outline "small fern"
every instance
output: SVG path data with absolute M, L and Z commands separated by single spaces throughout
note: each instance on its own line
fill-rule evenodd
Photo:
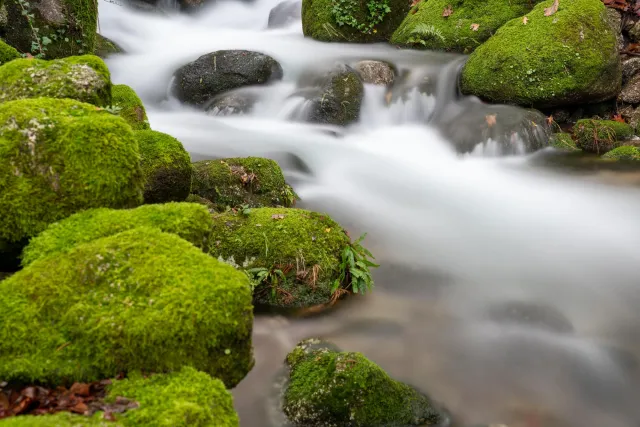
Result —
M 366 236 L 366 233 L 356 241 L 345 247 L 341 255 L 340 273 L 340 277 L 333 282 L 332 289 L 333 295 L 342 287 L 346 289 L 350 288 L 353 293 L 359 293 L 363 294 L 368 291 L 372 290 L 374 282 L 369 268 L 379 267 L 369 259 L 374 259 L 373 255 L 365 248 L 360 244 Z
M 441 30 L 436 28 L 435 26 L 422 23 L 416 25 L 414 29 L 412 30 L 408 39 L 408 43 L 416 44 L 420 44 L 426 47 L 426 40 L 430 39 L 439 40 L 443 43 L 445 42 L 445 38 Z

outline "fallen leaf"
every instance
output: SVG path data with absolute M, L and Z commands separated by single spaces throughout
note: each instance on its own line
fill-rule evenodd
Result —
M 473 31 L 478 31 L 480 25 L 475 23 L 473 23 L 472 25 L 471 23 L 470 29 Z
M 30 59 L 34 59 L 34 56 L 29 53 L 26 53 L 25 56 L 25 58 Z
M 112 421 L 112 422 L 116 421 L 116 419 L 115 415 L 111 412 L 104 412 L 103 415 L 103 419 L 107 420 L 108 421 Z
M 278 220 L 280 219 L 284 219 L 285 217 L 285 215 L 283 214 L 274 214 L 273 216 L 272 214 L 272 219 Z
M 325 231 L 327 233 L 329 233 L 331 230 L 331 228 L 326 228 Z
M 69 409 L 70 412 L 78 413 L 79 414 L 83 414 L 87 413 L 89 408 L 86 404 L 82 402 L 78 402 L 77 404 L 70 408 Z
M 7 396 L 4 392 L 0 391 L 0 412 L 4 410 L 8 410 L 10 407 L 10 403 Z
M 488 127 L 491 127 L 496 124 L 496 118 L 497 114 L 489 114 L 491 115 L 486 115 L 486 117 L 485 117 Z
M 553 115 L 550 115 L 550 116 L 546 118 L 547 124 L 551 126 L 554 121 Z
M 559 0 L 554 0 L 553 4 L 549 7 L 544 9 L 544 16 L 550 16 L 556 13 L 558 9 L 559 5 Z
M 622 123 L 626 123 L 625 121 L 620 114 L 615 114 L 614 116 L 613 114 L 612 120 L 618 122 Z
M 85 397 L 90 395 L 90 388 L 89 384 L 79 383 L 74 383 L 71 387 L 69 391 L 74 394 Z
M 421 0 L 412 0 L 410 6 L 411 7 L 413 7 L 419 4 Z
M 444 10 L 442 16 L 444 17 L 448 17 L 452 15 L 453 14 L 453 10 L 451 5 L 448 5 Z
M 524 16 L 522 21 L 523 23 L 523 25 L 527 25 L 528 21 L 529 20 L 527 16 Z

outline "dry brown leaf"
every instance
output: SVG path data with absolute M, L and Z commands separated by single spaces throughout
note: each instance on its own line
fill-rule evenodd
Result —
M 559 0 L 554 0 L 553 4 L 549 7 L 544 9 L 544 16 L 550 16 L 554 14 L 558 11 L 559 4 Z
M 413 7 L 420 3 L 421 0 L 412 0 L 410 4 L 410 7 Z
M 473 31 L 478 31 L 480 25 L 476 23 L 472 23 L 474 24 L 471 24 L 470 29 Z
M 72 393 L 80 396 L 84 396 L 85 397 L 90 395 L 90 386 L 89 384 L 81 383 L 74 383 L 69 390 Z
M 522 21 L 523 23 L 523 25 L 527 25 L 528 21 L 529 20 L 527 16 L 524 16 Z
M 448 5 L 444 10 L 442 16 L 444 17 L 448 17 L 452 15 L 453 14 L 453 10 L 451 5 Z
M 613 114 L 612 120 L 618 122 L 622 123 L 626 123 L 625 121 L 620 114 L 615 114 L 614 116 Z
M 485 119 L 489 128 L 496 124 L 496 118 L 497 114 L 489 114 L 491 115 L 486 115 Z
M 554 120 L 553 115 L 550 115 L 550 116 L 546 118 L 547 123 L 548 125 L 552 125 L 554 122 Z

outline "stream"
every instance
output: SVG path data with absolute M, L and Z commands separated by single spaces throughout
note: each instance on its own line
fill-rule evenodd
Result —
M 360 351 L 397 379 L 421 388 L 452 412 L 457 425 L 504 424 L 513 427 L 640 427 L 640 170 L 593 166 L 582 158 L 564 158 L 546 146 L 549 135 L 543 115 L 516 107 L 485 104 L 474 98 L 458 96 L 456 82 L 464 56 L 425 51 L 407 51 L 384 45 L 327 44 L 303 38 L 299 19 L 286 28 L 266 29 L 269 12 L 280 0 L 220 1 L 195 15 L 141 13 L 112 1 L 100 1 L 100 32 L 128 52 L 107 59 L 114 83 L 131 85 L 144 101 L 152 128 L 180 139 L 194 159 L 263 155 L 277 160 L 301 199 L 300 207 L 329 213 L 355 236 L 368 232 L 365 243 L 382 266 L 374 272 L 376 284 L 373 294 L 345 301 L 332 311 L 309 317 L 256 316 L 254 331 L 256 366 L 232 392 L 242 427 L 279 427 L 277 409 L 273 404 L 273 379 L 287 353 L 303 338 L 323 336 L 348 351 Z M 219 49 L 247 49 L 269 54 L 283 66 L 283 81 L 255 89 L 259 100 L 249 115 L 215 116 L 181 105 L 168 94 L 173 72 L 182 65 Z M 389 95 L 380 87 L 366 85 L 360 120 L 345 129 L 306 123 L 295 116 L 305 102 L 295 94 L 297 78 L 307 70 L 366 59 L 383 60 L 395 64 L 400 76 Z M 487 127 L 487 115 L 496 115 L 496 125 Z

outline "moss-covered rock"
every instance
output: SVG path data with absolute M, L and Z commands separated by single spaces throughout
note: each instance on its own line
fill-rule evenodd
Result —
M 633 161 L 640 161 L 640 148 L 633 146 L 620 146 L 608 152 L 601 157 L 604 159 L 612 160 Z
M 114 54 L 123 53 L 125 52 L 119 45 L 107 38 L 97 33 L 95 47 L 93 53 L 97 56 L 104 59 Z
M 190 194 L 185 201 L 189 203 L 195 203 L 200 204 L 206 207 L 212 213 L 216 211 L 218 207 L 212 202 L 209 200 L 203 197 L 199 196 L 195 194 Z
M 569 151 L 578 151 L 580 150 L 577 146 L 575 142 L 572 138 L 571 134 L 564 132 L 560 132 L 552 135 L 550 141 L 550 145 L 555 148 L 562 150 Z
M 20 54 L 17 50 L 0 39 L 0 66 L 12 60 L 20 58 Z
M 409 3 L 403 0 L 374 0 L 368 4 L 352 0 L 302 0 L 302 23 L 304 35 L 321 41 L 334 42 L 349 42 L 366 43 L 387 41 L 404 18 L 409 9 Z
M 193 203 L 169 203 L 165 204 L 144 205 L 134 209 L 112 209 L 102 208 L 83 211 L 51 225 L 44 231 L 30 240 L 22 255 L 22 265 L 26 266 L 38 259 L 50 256 L 57 253 L 66 252 L 78 245 L 138 227 L 145 227 L 156 228 L 164 232 L 174 234 L 202 249 L 208 248 L 208 241 L 213 225 L 213 221 L 209 212 L 204 206 Z
M 34 236 L 45 229 L 48 225 L 81 210 L 98 207 L 124 208 L 135 207 L 142 202 L 143 177 L 139 162 L 138 144 L 131 129 L 124 120 L 105 111 L 99 111 L 95 106 L 71 100 L 40 98 L 0 103 L 0 239 L 15 241 Z
M 318 340 L 310 339 L 301 342 L 286 358 L 289 376 L 283 400 L 283 410 L 294 427 L 318 427 L 333 426 L 356 427 L 400 427 L 445 425 L 446 416 L 436 409 L 428 397 L 409 386 L 392 379 L 378 366 L 364 357 L 361 353 L 341 352 L 333 346 Z
M 42 56 L 46 59 L 52 59 L 94 52 L 95 47 L 98 11 L 98 3 L 93 0 L 31 0 L 25 4 L 17 1 L 4 1 L 7 11 L 7 25 L 5 36 L 7 42 L 22 52 L 29 52 L 35 55 Z M 25 9 L 32 16 L 29 20 L 24 14 Z M 36 38 L 33 28 L 38 29 Z
M 305 307 L 330 302 L 332 295 L 332 283 L 340 276 L 340 261 L 343 250 L 350 244 L 350 240 L 342 228 L 334 221 L 326 215 L 299 209 L 275 208 L 259 208 L 237 213 L 229 212 L 214 216 L 214 230 L 211 237 L 210 255 L 244 270 L 254 276 L 254 301 L 258 304 L 280 307 Z M 261 281 L 257 274 L 261 271 L 270 274 Z
M 223 210 L 227 207 L 237 207 L 241 206 L 256 207 L 282 206 L 287 207 L 293 206 L 297 197 L 291 188 L 285 181 L 282 171 L 277 163 L 270 159 L 253 157 L 245 158 L 231 158 L 219 160 L 207 160 L 194 163 L 194 175 L 192 189 L 192 193 L 208 200 L 217 206 L 218 210 Z
M 124 118 L 134 130 L 145 130 L 150 129 L 150 127 L 144 106 L 141 100 L 133 89 L 126 85 L 113 85 L 112 90 L 112 106 L 117 107 L 120 117 Z
M 0 378 L 11 383 L 69 384 L 75 381 L 91 381 L 115 376 L 119 372 L 136 371 L 162 373 L 190 366 L 221 379 L 227 387 L 233 387 L 244 377 L 253 364 L 251 337 L 253 317 L 249 282 L 245 275 L 217 261 L 177 236 L 149 228 L 138 228 L 77 246 L 68 252 L 39 259 L 0 284 Z
M 544 16 L 544 9 L 552 5 L 552 0 L 546 0 L 537 5 L 527 16 L 528 24 L 523 24 L 523 18 L 516 18 L 506 23 L 488 40 L 472 53 L 462 71 L 461 84 L 462 91 L 493 102 L 510 103 L 540 108 L 574 104 L 599 102 L 616 96 L 621 86 L 621 68 L 616 39 L 606 20 L 605 8 L 600 0 L 576 0 L 560 2 L 558 11 L 550 16 Z
M 89 103 L 101 107 L 105 107 L 111 104 L 111 89 L 110 73 L 104 62 L 98 57 L 91 55 L 80 56 L 50 61 L 35 59 L 17 59 L 0 67 L 0 102 L 28 98 L 48 97 L 53 98 L 67 98 Z
M 489 38 L 505 23 L 510 20 L 521 16 L 531 11 L 532 7 L 541 0 L 513 0 L 506 2 L 502 0 L 429 0 L 418 2 L 407 15 L 403 22 L 394 33 L 390 42 L 412 48 L 441 49 L 459 52 L 469 53 Z M 449 8 L 454 12 L 448 16 L 443 16 L 443 12 Z
M 577 121 L 573 129 L 573 135 L 578 147 L 584 151 L 599 154 L 603 154 L 621 145 L 621 141 L 627 140 L 634 135 L 634 130 L 629 124 L 608 120 L 600 120 L 584 119 Z
M 173 201 L 184 201 L 190 193 L 192 181 L 193 169 L 190 157 L 180 141 L 170 135 L 151 130 L 141 130 L 135 132 L 141 155 L 141 165 L 145 178 L 144 203 L 161 203 Z
M 180 371 L 168 374 L 157 374 L 145 379 L 136 372 L 127 379 L 114 381 L 104 401 L 111 402 L 121 397 L 136 403 L 138 407 L 119 414 L 114 414 L 117 420 L 106 422 L 101 411 L 90 417 L 63 412 L 52 415 L 11 417 L 0 421 L 0 427 L 66 427 L 70 426 L 87 427 L 149 427 L 154 426 L 177 427 L 239 427 L 238 415 L 234 412 L 232 395 L 226 391 L 222 382 L 192 368 L 184 367 Z

